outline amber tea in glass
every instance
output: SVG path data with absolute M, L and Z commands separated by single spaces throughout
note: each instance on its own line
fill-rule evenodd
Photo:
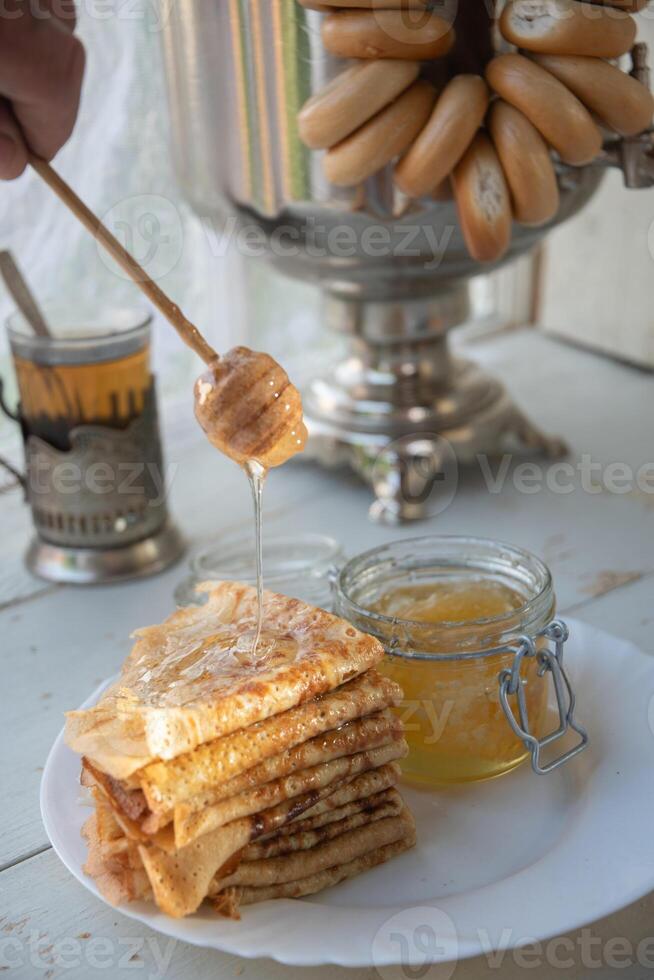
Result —
M 20 418 L 25 438 L 34 434 L 61 451 L 70 448 L 70 432 L 79 425 L 98 425 L 123 429 L 143 413 L 152 381 L 150 366 L 150 317 L 148 313 L 123 310 L 112 311 L 106 323 L 98 314 L 88 315 L 54 307 L 45 310 L 53 338 L 36 337 L 21 314 L 15 314 L 9 321 L 8 329 L 20 400 Z

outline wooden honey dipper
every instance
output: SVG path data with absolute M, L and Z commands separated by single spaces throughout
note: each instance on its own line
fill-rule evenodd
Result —
M 268 355 L 239 346 L 221 357 L 211 347 L 196 326 L 187 319 L 179 308 L 147 274 L 141 266 L 47 162 L 30 153 L 30 165 L 128 275 L 175 329 L 183 341 L 204 361 L 208 368 L 195 384 L 195 406 L 196 416 L 212 444 L 240 465 L 255 461 L 265 469 L 280 465 L 305 447 L 307 433 L 303 421 L 301 396 L 281 366 Z

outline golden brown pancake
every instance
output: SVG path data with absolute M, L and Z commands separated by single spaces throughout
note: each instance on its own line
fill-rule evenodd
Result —
M 336 688 L 379 663 L 385 654 L 380 643 L 337 617 L 295 599 L 265 592 L 263 630 L 256 652 L 252 652 L 257 615 L 256 588 L 225 582 L 203 585 L 208 597 L 206 605 L 178 610 L 162 624 L 137 631 L 137 642 L 123 667 L 119 681 L 106 692 L 95 707 L 67 714 L 66 743 L 114 778 L 125 778 L 156 758 L 170 760 L 202 744 L 255 724 Z

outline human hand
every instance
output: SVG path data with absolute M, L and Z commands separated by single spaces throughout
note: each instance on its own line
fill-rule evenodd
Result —
M 28 161 L 28 149 L 49 161 L 70 137 L 77 115 L 85 62 L 84 47 L 74 34 L 75 22 L 74 0 L 41 0 L 40 5 L 26 4 L 20 0 L 4 0 L 0 18 L 0 179 L 12 179 L 23 173 Z

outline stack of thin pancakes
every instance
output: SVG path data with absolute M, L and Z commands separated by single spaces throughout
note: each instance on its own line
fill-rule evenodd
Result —
M 415 844 L 415 823 L 395 788 L 400 775 L 398 761 L 408 752 L 401 725 L 392 710 L 403 696 L 400 687 L 374 670 L 385 653 L 378 641 L 334 616 L 287 597 L 265 592 L 263 632 L 255 647 L 256 590 L 232 583 L 207 583 L 207 604 L 178 611 L 161 625 L 141 630 L 118 680 L 91 709 L 68 713 L 66 731 L 67 744 L 82 755 L 82 782 L 91 792 L 95 808 L 83 831 L 88 844 L 87 872 L 113 904 L 151 897 L 165 913 L 177 917 L 193 913 L 207 897 L 222 914 L 237 917 L 239 906 L 273 898 L 310 895 L 391 859 Z

